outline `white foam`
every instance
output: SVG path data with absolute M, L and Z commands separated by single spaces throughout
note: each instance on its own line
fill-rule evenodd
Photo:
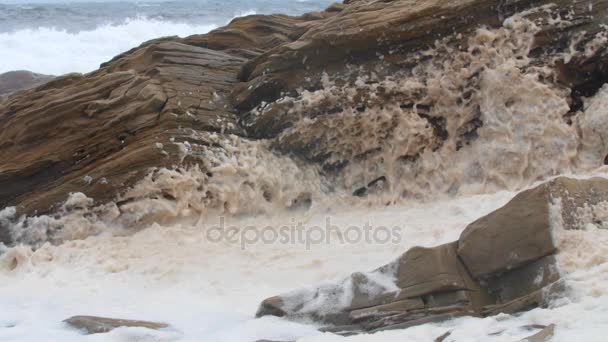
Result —
M 437 324 L 429 324 L 404 330 L 345 338 L 330 334 L 320 334 L 314 327 L 289 322 L 276 318 L 252 319 L 258 304 L 264 298 L 302 286 L 330 279 L 344 279 L 352 272 L 373 269 L 388 262 L 415 245 L 432 246 L 455 240 L 468 222 L 505 204 L 515 193 L 502 192 L 491 195 L 479 195 L 424 204 L 408 203 L 393 207 L 364 209 L 360 207 L 332 212 L 333 224 L 342 228 L 367 222 L 379 225 L 402 227 L 403 238 L 399 244 L 316 245 L 309 251 L 303 246 L 288 244 L 256 245 L 244 250 L 230 242 L 211 243 L 205 239 L 205 225 L 153 225 L 130 236 L 101 235 L 53 246 L 46 244 L 34 252 L 28 247 L 11 248 L 0 257 L 0 326 L 15 326 L 0 329 L 0 339 L 29 342 L 40 338 L 67 341 L 93 340 L 120 341 L 139 339 L 149 341 L 194 340 L 253 341 L 258 339 L 312 341 L 430 341 L 450 330 L 455 341 L 515 341 L 533 334 L 520 327 L 531 324 L 557 324 L 555 341 L 570 341 L 574 336 L 585 337 L 586 341 L 601 341 L 608 319 L 605 312 L 608 307 L 608 230 L 590 229 L 566 232 L 560 236 L 560 264 L 573 291 L 548 309 L 536 309 L 516 316 L 500 315 L 483 319 L 463 318 Z M 61 320 L 77 313 L 169 322 L 176 330 L 158 332 L 142 329 L 120 329 L 110 334 L 84 337 L 62 325 Z M 251 225 L 277 227 L 290 221 L 288 216 L 230 218 L 227 224 L 243 227 Z M 326 211 L 297 217 L 312 225 L 323 225 Z M 336 301 L 349 301 L 346 293 Z
M 148 336 L 147 340 L 178 339 L 189 341 L 254 341 L 262 338 L 287 341 L 320 333 L 311 326 L 305 326 L 274 318 L 252 319 L 258 305 L 264 298 L 323 280 L 343 279 L 353 272 L 371 270 L 392 260 L 408 248 L 416 245 L 431 246 L 456 239 L 464 225 L 472 219 L 505 203 L 511 197 L 510 192 L 425 204 L 413 203 L 397 207 L 369 209 L 361 207 L 332 213 L 332 224 L 342 229 L 365 222 L 387 226 L 400 225 L 404 230 L 401 244 L 319 244 L 308 250 L 302 245 L 287 244 L 253 245 L 243 251 L 239 245 L 227 242 L 211 243 L 204 238 L 206 226 L 185 224 L 163 225 L 154 224 L 130 236 L 99 235 L 54 246 L 47 244 L 33 252 L 29 247 L 11 248 L 0 257 L 0 328 L 10 324 L 16 327 L 0 329 L 0 337 L 17 341 L 30 341 L 44 336 L 44 340 L 81 341 L 83 337 L 59 323 L 71 315 L 86 314 L 170 322 L 179 332 L 155 332 L 147 330 L 124 329 L 108 335 L 86 337 L 91 340 L 122 341 L 130 338 Z M 290 215 L 228 218 L 226 224 L 243 227 L 253 225 L 278 227 L 290 222 Z M 309 225 L 323 225 L 327 212 L 320 210 L 315 214 L 301 213 L 295 216 Z M 376 276 L 373 281 L 386 288 L 391 282 Z
M 22 69 L 44 74 L 60 75 L 71 72 L 89 72 L 98 68 L 100 64 L 111 59 L 116 55 L 132 48 L 148 40 L 164 36 L 185 36 L 205 33 L 214 28 L 214 25 L 195 25 L 157 20 L 138 17 L 128 19 L 119 25 L 102 25 L 93 30 L 71 33 L 61 29 L 45 27 L 19 30 L 14 32 L 0 33 L 0 49 L 2 53 L 2 60 L 0 64 L 0 73 Z

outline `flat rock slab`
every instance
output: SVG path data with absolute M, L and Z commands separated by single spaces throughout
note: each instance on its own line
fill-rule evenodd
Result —
M 114 329 L 121 327 L 141 327 L 155 330 L 167 328 L 170 326 L 166 323 L 135 320 L 116 319 L 110 318 L 91 316 L 74 316 L 63 321 L 71 326 L 88 334 L 106 333 Z
M 519 342 L 544 342 L 548 341 L 553 337 L 555 328 L 555 324 L 551 324 L 543 329 L 537 333 L 522 340 Z

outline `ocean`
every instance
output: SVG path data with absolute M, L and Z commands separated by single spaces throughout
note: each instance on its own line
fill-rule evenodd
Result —
M 176 35 L 182 37 L 194 34 L 201 34 L 226 24 L 236 17 L 254 14 L 266 14 L 279 13 L 297 15 L 326 8 L 333 1 L 327 0 L 202 0 L 180 1 L 128 1 L 124 2 L 104 1 L 39 1 L 33 4 L 29 1 L 7 0 L 0 2 L 0 50 L 2 54 L 0 65 L 0 73 L 15 70 L 27 70 L 44 74 L 58 75 L 73 72 L 89 72 L 95 70 L 99 65 L 118 54 L 153 38 Z

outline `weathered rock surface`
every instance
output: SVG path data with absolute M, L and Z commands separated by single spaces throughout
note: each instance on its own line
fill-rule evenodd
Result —
M 261 304 L 258 316 L 275 315 L 296 319 L 314 319 L 336 326 L 325 330 L 343 334 L 350 334 L 358 331 L 373 332 L 390 329 L 402 329 L 417 325 L 465 316 L 483 317 L 503 313 L 511 314 L 549 304 L 551 300 L 565 290 L 565 284 L 560 279 L 555 253 L 559 252 L 556 237 L 562 229 L 579 229 L 581 223 L 590 218 L 580 215 L 597 205 L 603 206 L 608 203 L 608 179 L 598 178 L 579 180 L 561 177 L 520 193 L 504 206 L 468 226 L 461 235 L 459 241 L 431 248 L 413 247 L 394 262 L 368 274 L 356 273 L 348 280 L 338 283 L 333 287 L 327 285 L 311 290 L 301 290 L 268 299 Z M 370 282 L 380 275 L 393 279 L 396 290 L 380 281 Z M 551 332 L 551 327 L 532 338 L 541 340 Z M 361 284 L 365 284 L 366 296 L 362 296 Z M 368 279 L 357 282 L 352 279 Z
M 413 175 L 420 174 L 419 156 L 434 153 L 441 147 L 455 151 L 474 140 L 481 125 L 479 105 L 466 99 L 480 82 L 484 64 L 476 64 L 475 51 L 467 52 L 467 38 L 482 25 L 494 30 L 502 25 L 505 18 L 517 13 L 536 24 L 533 46 L 507 40 L 504 44 L 524 44 L 530 63 L 554 70 L 557 77 L 554 86 L 574 91 L 563 91 L 574 112 L 582 96 L 589 96 L 605 78 L 607 55 L 600 39 L 593 50 L 585 49 L 601 29 L 608 1 L 516 0 L 505 4 L 480 0 L 445 1 L 365 0 L 332 5 L 326 11 L 294 17 L 280 15 L 239 17 L 227 26 L 205 34 L 185 38 L 169 37 L 153 40 L 115 57 L 93 73 L 64 75 L 40 86 L 13 94 L 0 103 L 0 207 L 16 206 L 15 216 L 57 212 L 70 193 L 82 192 L 99 205 L 118 199 L 115 215 L 127 215 L 126 204 L 145 197 L 172 199 L 177 195 L 163 189 L 124 198 L 124 192 L 156 168 L 185 168 L 215 158 L 224 158 L 221 152 L 206 156 L 199 150 L 224 148 L 200 133 L 212 133 L 223 138 L 233 134 L 247 140 L 270 138 L 269 145 L 275 150 L 322 169 L 334 189 L 341 187 L 357 196 L 388 190 L 403 196 L 412 195 L 405 189 L 395 189 L 395 182 L 411 174 L 388 170 L 388 165 L 400 165 Z M 433 85 L 416 83 L 417 65 L 429 63 L 443 64 L 443 59 L 422 51 L 438 42 L 459 52 L 471 54 L 458 70 L 472 70 L 461 77 L 463 89 L 453 89 L 465 95 L 465 102 L 442 93 L 432 93 Z M 324 89 L 330 77 L 337 84 L 331 95 L 319 102 L 298 101 L 299 94 Z M 363 175 L 340 174 L 343 167 L 358 160 L 379 165 Z M 415 85 L 405 91 L 377 81 L 388 75 L 410 77 Z M 368 132 L 359 114 L 373 110 L 382 113 L 374 125 L 380 131 Z M 567 62 L 550 64 L 561 52 L 578 51 Z M 3 242 L 12 243 L 5 223 L 0 223 L 0 236 Z M 300 197 L 309 206 L 310 196 L 303 192 L 283 202 L 296 203 Z M 212 205 L 231 210 L 220 198 Z M 203 165 L 201 172 L 210 178 L 214 173 Z M 352 91 L 338 86 L 359 83 Z M 570 47 L 567 42 L 576 36 L 578 45 Z M 433 185 L 422 179 L 422 191 Z M 387 148 L 394 149 L 389 158 L 383 154 Z M 554 18 L 569 17 L 558 25 Z M 513 263 L 523 262 L 530 257 L 522 256 Z M 375 76 L 358 81 L 362 74 Z M 465 111 L 461 116 L 453 114 L 456 109 Z M 396 136 L 401 140 L 385 144 Z M 270 200 L 272 191 L 263 191 Z M 458 190 L 450 184 L 446 191 Z M 287 95 L 297 99 L 283 101 Z M 319 118 L 309 125 L 307 119 Z M 203 186 L 201 198 L 207 196 Z
M 577 225 L 578 213 L 576 209 L 594 205 L 608 198 L 608 184 L 604 178 L 595 178 L 587 180 L 577 180 L 565 178 L 558 178 L 533 189 L 520 193 L 504 207 L 470 224 L 462 234 L 458 244 L 458 252 L 474 277 L 481 278 L 494 273 L 506 272 L 544 256 L 552 254 L 556 248 L 553 233 L 556 224 L 561 224 L 567 229 L 579 228 Z M 556 218 L 561 213 L 562 217 Z
M 110 318 L 93 316 L 73 316 L 63 321 L 72 327 L 77 329 L 87 334 L 106 333 L 114 329 L 121 327 L 141 327 L 155 330 L 169 328 L 168 324 L 164 323 L 144 321 L 119 319 Z
M 554 334 L 555 326 L 554 324 L 551 324 L 535 334 L 528 337 L 520 341 L 521 342 L 545 342 L 550 341 Z
M 51 80 L 53 76 L 34 73 L 29 71 L 21 70 L 16 71 L 12 71 L 0 74 L 0 98 L 14 92 L 31 88 Z
M 219 52 L 171 41 L 162 41 L 145 47 L 91 74 L 62 76 L 35 89 L 15 94 L 0 105 L 0 146 L 4 156 L 0 169 L 0 207 L 17 204 L 26 212 L 46 212 L 66 198 L 66 194 L 86 188 L 87 195 L 97 199 L 112 199 L 119 189 L 143 177 L 149 168 L 174 165 L 180 156 L 175 145 L 168 140 L 185 135 L 179 126 L 203 130 L 239 133 L 235 123 L 235 114 L 220 101 L 236 80 L 236 73 L 244 59 Z M 166 154 L 162 153 L 157 144 L 166 145 Z

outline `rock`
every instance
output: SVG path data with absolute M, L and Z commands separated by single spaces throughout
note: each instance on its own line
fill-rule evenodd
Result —
M 335 284 L 330 283 L 314 287 L 298 290 L 282 295 L 269 298 L 263 301 L 256 314 L 257 317 L 268 315 L 298 319 L 311 319 L 320 320 L 336 326 L 351 325 L 350 311 L 380 306 L 394 302 L 398 293 L 387 287 L 386 283 L 390 281 L 390 269 L 380 269 L 366 274 L 358 272 Z M 404 305 L 417 306 L 416 301 L 406 301 Z M 325 302 L 330 302 L 333 304 L 328 306 Z
M 550 341 L 554 334 L 555 326 L 555 324 L 551 324 L 543 329 L 539 332 L 520 341 L 521 342 L 545 342 Z
M 462 276 L 468 277 L 468 274 L 463 274 L 456 251 L 457 243 L 451 243 L 444 245 L 432 248 L 415 247 L 406 252 L 399 260 L 399 266 L 397 274 L 397 286 L 402 289 L 397 298 L 411 298 L 423 296 L 433 293 L 462 290 L 470 290 Z
M 531 292 L 539 290 L 559 280 L 559 273 L 554 255 L 549 255 L 524 266 L 517 268 L 494 277 L 491 277 L 485 280 L 485 287 L 489 293 L 493 295 L 500 302 L 505 303 L 523 296 Z
M 141 327 L 155 330 L 169 328 L 168 324 L 164 323 L 133 320 L 116 319 L 110 318 L 91 316 L 74 316 L 63 321 L 72 327 L 82 331 L 86 334 L 106 333 L 114 329 L 121 327 Z
M 44 83 L 54 78 L 54 76 L 39 74 L 28 71 L 22 70 L 12 71 L 0 74 L 0 96 L 9 94 L 14 92 L 31 88 Z
M 370 330 L 370 333 L 375 333 L 381 331 L 402 329 L 406 329 L 414 326 L 426 324 L 431 323 L 437 323 L 469 315 L 468 313 L 456 311 L 451 313 L 445 313 L 433 315 L 429 315 L 423 318 L 415 319 L 400 323 L 396 323 L 393 321 L 389 321 L 381 322 L 381 327 L 374 329 Z
M 473 276 L 482 277 L 494 273 L 507 271 L 555 252 L 556 247 L 553 241 L 553 228 L 551 223 L 549 195 L 544 187 L 521 193 L 502 208 L 470 224 L 461 235 L 458 245 L 458 253 Z
M 247 85 L 235 89 L 233 96 L 237 108 L 244 110 L 252 109 L 262 103 L 273 104 L 283 93 L 294 94 L 297 88 L 304 86 L 310 90 L 322 87 L 321 80 L 323 72 L 334 73 L 340 71 L 347 73 L 344 67 L 346 63 L 388 74 L 403 68 L 412 53 L 433 45 L 438 38 L 460 33 L 466 33 L 476 26 L 498 27 L 505 18 L 529 8 L 547 4 L 551 1 L 515 1 L 506 6 L 498 6 L 493 2 L 473 1 L 459 1 L 449 2 L 437 0 L 413 2 L 405 0 L 393 1 L 364 1 L 348 2 L 337 14 L 319 22 L 291 42 L 277 46 L 245 64 L 240 77 Z M 280 121 L 261 115 L 245 118 L 258 136 L 274 136 L 291 125 L 289 116 Z M 545 22 L 546 28 L 537 34 L 541 37 L 549 36 L 553 39 L 539 39 L 537 45 L 556 44 L 555 40 L 564 38 L 563 32 L 558 32 Z M 583 1 L 557 1 L 557 6 L 570 5 L 574 13 L 587 13 L 588 3 Z M 590 32 L 596 32 L 601 28 L 592 21 L 580 22 Z M 601 12 L 607 9 L 603 1 L 594 1 L 593 9 Z M 379 55 L 383 55 L 382 70 L 374 67 Z M 318 58 L 319 51 L 323 51 L 323 58 Z
M 284 317 L 287 313 L 283 308 L 283 302 L 282 297 L 276 296 L 264 300 L 261 304 L 256 314 L 256 317 L 260 317 L 269 315 L 273 316 Z
M 362 309 L 356 309 L 351 311 L 349 317 L 354 322 L 365 320 L 376 319 L 417 309 L 421 309 L 425 307 L 425 303 L 419 298 L 415 298 L 415 299 L 399 300 L 386 304 L 369 307 Z
M 485 306 L 482 312 L 482 316 L 490 316 L 500 314 L 500 313 L 513 314 L 539 307 L 546 307 L 550 302 L 552 300 L 559 296 L 565 289 L 565 284 L 561 281 L 557 281 L 546 286 L 541 289 L 534 291 L 508 302 Z
M 143 178 L 162 168 L 187 168 L 201 164 L 202 174 L 213 174 L 204 163 L 214 159 L 200 151 L 218 147 L 216 142 L 202 137 L 203 133 L 227 139 L 234 135 L 250 142 L 265 138 L 271 151 L 289 155 L 304 165 L 322 169 L 321 173 L 333 187 L 360 196 L 391 190 L 408 197 L 410 192 L 395 188 L 395 183 L 409 175 L 398 172 L 391 178 L 384 167 L 378 167 L 364 175 L 339 174 L 341 170 L 354 161 L 374 163 L 396 163 L 419 175 L 417 162 L 421 155 L 435 153 L 443 145 L 455 150 L 473 140 L 482 124 L 478 106 L 472 104 L 465 116 L 451 119 L 452 109 L 437 112 L 437 101 L 431 99 L 426 81 L 414 81 L 407 91 L 393 89 L 376 80 L 359 80 L 360 75 L 374 74 L 376 78 L 412 76 L 414 67 L 425 61 L 445 62 L 420 51 L 440 40 L 451 48 L 466 50 L 467 38 L 478 27 L 499 28 L 510 14 L 520 13 L 539 27 L 533 47 L 539 52 L 530 55 L 534 65 L 545 66 L 569 46 L 567 38 L 581 34 L 579 44 L 587 43 L 602 28 L 594 18 L 601 18 L 608 8 L 604 1 L 567 1 L 575 22 L 557 26 L 550 20 L 553 10 L 532 10 L 550 1 L 515 1 L 503 6 L 480 0 L 454 1 L 427 0 L 413 3 L 409 0 L 374 1 L 350 1 L 332 5 L 325 11 L 295 17 L 280 15 L 257 15 L 234 19 L 229 25 L 204 34 L 184 38 L 166 37 L 148 41 L 102 64 L 100 69 L 85 75 L 73 74 L 61 76 L 35 88 L 14 93 L 0 103 L 0 145 L 3 155 L 0 165 L 0 207 L 16 206 L 16 216 L 56 213 L 70 193 L 82 192 L 100 206 L 116 200 L 119 217 L 128 216 L 124 204 L 146 198 L 171 198 L 168 190 L 122 198 L 126 191 Z M 599 48 L 595 54 L 577 54 L 568 63 L 559 66 L 560 86 L 591 87 L 600 81 L 605 60 Z M 306 101 L 297 102 L 300 92 L 324 89 L 331 82 L 336 83 L 332 93 L 318 105 L 306 106 Z M 380 131 L 369 132 L 359 114 L 379 109 L 383 111 L 375 124 Z M 403 146 L 385 162 L 386 140 L 397 135 L 404 138 L 392 146 Z M 311 206 L 312 198 L 304 193 L 293 200 L 292 209 L 305 210 Z M 465 82 L 468 90 L 480 82 L 478 72 Z M 342 85 L 355 83 L 366 85 L 347 91 L 340 93 Z M 135 219 L 139 224 L 160 219 L 148 216 Z M 10 244 L 5 228 L 0 228 L 2 240 Z M 186 143 L 195 150 L 184 157 Z M 558 7 L 567 4 L 565 0 L 552 1 Z M 282 101 L 289 96 L 296 96 L 295 101 Z M 335 113 L 351 113 L 335 119 Z M 591 4 L 594 16 L 587 15 Z M 407 123 L 396 122 L 405 116 Z M 449 108 L 462 107 L 454 102 Z M 598 70 L 592 78 L 589 70 Z
M 581 101 L 606 81 L 606 41 L 595 36 L 603 32 L 608 2 L 600 0 L 517 0 L 501 2 L 474 0 L 445 1 L 437 0 L 349 0 L 322 11 L 295 17 L 280 15 L 244 17 L 202 36 L 158 38 L 120 54 L 92 73 L 63 75 L 37 87 L 13 93 L 0 102 L 0 208 L 16 207 L 0 221 L 0 242 L 15 243 L 7 227 L 23 215 L 64 213 L 60 211 L 92 207 L 85 217 L 106 214 L 111 222 L 130 227 L 163 220 L 162 213 L 139 212 L 129 204 L 157 200 L 179 213 L 213 209 L 234 213 L 224 193 L 213 193 L 208 186 L 216 173 L 229 181 L 245 177 L 236 170 L 216 165 L 245 150 L 219 144 L 224 141 L 260 142 L 248 150 L 288 155 L 295 164 L 312 168 L 323 190 L 362 196 L 388 191 L 411 199 L 428 192 L 456 194 L 462 177 L 472 177 L 474 185 L 493 177 L 503 187 L 501 176 L 480 174 L 484 166 L 472 165 L 458 178 L 438 184 L 431 179 L 447 176 L 433 166 L 445 156 L 475 143 L 481 128 L 495 129 L 483 120 L 481 103 L 474 100 L 483 86 L 499 84 L 487 71 L 501 44 L 508 46 L 509 60 L 529 59 L 530 63 L 507 70 L 508 75 L 542 79 L 539 94 L 555 93 L 550 102 L 555 102 L 564 138 L 577 133 L 567 122 L 581 109 Z M 261 303 L 257 316 L 274 315 L 294 319 L 311 319 L 338 326 L 343 333 L 402 328 L 466 315 L 481 316 L 516 312 L 545 304 L 565 286 L 554 271 L 555 229 L 576 229 L 594 222 L 594 207 L 608 199 L 605 179 L 575 180 L 560 178 L 519 194 L 504 207 L 468 225 L 458 241 L 430 248 L 414 247 L 396 261 L 367 273 L 356 273 L 340 281 L 269 298 Z M 197 181 L 181 185 L 192 201 L 177 206 L 179 195 L 166 184 L 131 192 L 141 179 L 152 182 L 171 172 L 166 183 L 194 167 L 200 175 Z M 525 155 L 504 173 L 520 180 L 514 188 L 562 170 L 553 168 L 528 175 L 521 165 L 532 166 L 536 160 Z M 312 206 L 314 193 L 307 190 L 283 201 L 288 210 L 306 210 Z M 246 192 L 254 186 L 248 179 L 232 192 L 263 193 L 261 201 L 271 201 L 273 194 L 262 186 Z M 476 49 L 484 46 L 491 52 L 484 65 Z M 417 189 L 396 187 L 403 179 L 421 186 Z M 566 6 L 569 19 L 554 23 Z M 57 242 L 49 229 L 43 242 Z M 72 194 L 81 199 L 62 204 Z M 103 319 L 92 321 L 96 325 L 110 324 Z M 344 171 L 354 163 L 365 166 Z M 546 158 L 555 149 L 548 149 L 540 158 Z M 494 68 L 493 73 L 504 74 L 505 70 Z
M 449 331 L 440 336 L 435 339 L 434 342 L 442 342 L 448 338 L 451 334 L 451 331 Z
M 469 225 L 463 232 L 458 241 L 430 248 L 414 247 L 404 253 L 400 258 L 369 273 L 355 273 L 348 278 L 332 285 L 327 283 L 315 288 L 298 290 L 264 300 L 257 315 L 275 315 L 293 319 L 314 320 L 339 327 L 322 329 L 347 334 L 398 329 L 465 316 L 485 317 L 502 313 L 512 314 L 538 307 L 546 307 L 567 290 L 566 284 L 560 277 L 555 255 L 557 251 L 553 229 L 578 229 L 581 219 L 588 219 L 589 208 L 608 202 L 608 179 L 598 178 L 578 180 L 561 177 L 520 193 L 504 206 Z M 386 282 L 394 282 L 396 290 Z M 515 257 L 506 251 L 516 252 Z
M 490 276 L 491 274 L 505 272 L 542 258 L 555 252 L 554 233 L 556 222 L 562 221 L 565 229 L 577 228 L 576 220 L 579 208 L 582 209 L 586 206 L 592 206 L 608 198 L 608 180 L 601 178 L 594 178 L 587 180 L 576 180 L 560 177 L 537 187 L 520 193 L 503 207 L 470 224 L 461 235 L 458 245 L 458 254 L 474 277 L 481 278 Z
M 64 201 L 69 193 L 81 192 L 101 203 L 115 199 L 119 193 L 143 178 L 154 167 L 169 167 L 180 163 L 180 143 L 189 142 L 208 146 L 210 142 L 194 139 L 188 129 L 240 134 L 235 114 L 222 100 L 236 80 L 236 74 L 245 59 L 220 52 L 171 41 L 163 41 L 146 45 L 119 58 L 102 69 L 86 75 L 70 75 L 59 77 L 35 89 L 16 93 L 0 104 L 0 147 L 4 153 L 0 164 L 0 207 L 17 206 L 18 214 L 45 213 L 57 210 L 59 204 Z M 86 178 L 92 182 L 82 182 Z

